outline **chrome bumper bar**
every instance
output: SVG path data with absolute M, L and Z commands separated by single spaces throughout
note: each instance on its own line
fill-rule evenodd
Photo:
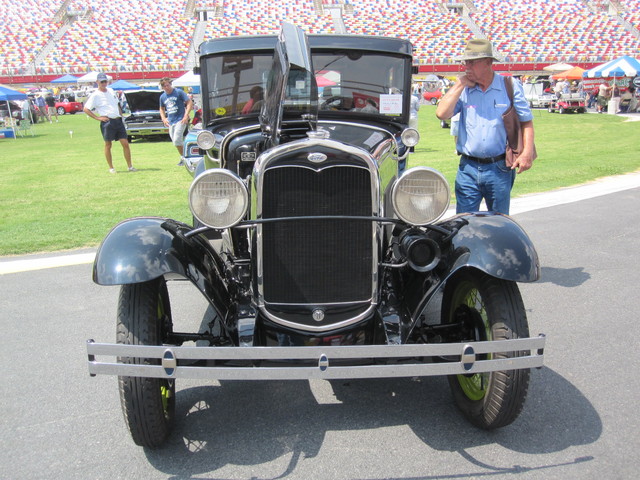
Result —
M 537 337 L 508 340 L 445 344 L 304 347 L 207 347 L 143 346 L 87 342 L 88 365 L 90 375 L 104 374 L 138 377 L 231 380 L 285 380 L 379 378 L 468 374 L 539 367 L 543 366 L 544 334 Z M 200 361 L 281 361 L 281 365 L 271 363 L 267 366 L 177 365 L 180 360 L 192 363 Z M 157 365 L 152 365 L 97 361 L 95 356 L 128 357 L 131 361 L 154 360 Z M 515 357 L 499 359 L 478 359 L 482 354 L 518 352 Z M 366 365 L 333 365 L 333 362 L 350 361 L 367 360 Z M 433 357 L 460 357 L 455 361 L 441 361 L 434 363 L 430 361 Z M 380 364 L 384 359 L 395 359 L 394 363 Z M 305 366 L 296 366 L 294 361 L 306 361 Z

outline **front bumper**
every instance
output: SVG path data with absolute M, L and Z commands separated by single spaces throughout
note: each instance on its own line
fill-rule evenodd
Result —
M 542 367 L 545 336 L 541 335 L 537 337 L 508 340 L 442 344 L 305 347 L 203 347 L 147 346 L 95 343 L 92 339 L 87 342 L 88 363 L 90 375 L 105 374 L 138 377 L 225 380 L 286 380 L 380 378 L 449 375 L 467 375 L 486 372 Z M 96 356 L 127 357 L 132 361 L 155 360 L 156 365 L 96 361 Z M 485 359 L 484 354 L 513 353 L 513 358 Z M 453 361 L 443 361 L 442 357 L 455 357 Z
M 158 125 L 148 126 L 141 126 L 129 125 L 125 124 L 126 131 L 128 136 L 143 137 L 161 135 L 169 135 L 169 131 L 167 127 L 162 124 Z

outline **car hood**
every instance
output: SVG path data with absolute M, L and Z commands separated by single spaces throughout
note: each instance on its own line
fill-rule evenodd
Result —
M 153 111 L 159 112 L 159 101 L 160 97 L 163 92 L 155 90 L 133 90 L 124 92 L 131 113 Z

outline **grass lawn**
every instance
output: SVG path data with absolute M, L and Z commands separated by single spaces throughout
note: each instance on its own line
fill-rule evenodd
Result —
M 124 219 L 135 216 L 165 216 L 190 223 L 191 217 L 187 204 L 187 194 L 191 179 L 185 169 L 176 165 L 179 158 L 176 150 L 169 141 L 134 141 L 131 146 L 133 163 L 139 172 L 128 173 L 120 144 L 114 143 L 113 156 L 117 174 L 109 174 L 103 151 L 103 143 L 97 122 L 82 114 L 61 116 L 59 123 L 35 125 L 35 137 L 0 140 L 0 157 L 2 164 L 0 179 L 0 255 L 8 255 L 96 246 L 114 225 Z M 640 122 L 625 122 L 625 118 L 608 115 L 580 114 L 550 114 L 543 110 L 535 110 L 534 120 L 538 158 L 531 170 L 518 176 L 513 192 L 514 196 L 582 183 L 601 177 L 635 171 L 640 167 Z M 423 105 L 419 114 L 421 140 L 409 162 L 409 166 L 428 165 L 441 171 L 453 186 L 458 160 L 449 130 L 440 128 L 433 105 Z

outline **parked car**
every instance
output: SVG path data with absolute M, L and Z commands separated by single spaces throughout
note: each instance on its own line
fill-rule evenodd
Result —
M 197 143 L 197 138 L 201 129 L 197 128 L 186 131 L 187 134 L 184 139 L 183 152 L 183 156 L 186 169 L 193 174 L 198 166 L 203 161 L 204 153 Z
M 21 100 L 4 102 L 0 102 L 0 120 L 8 116 L 7 102 L 11 112 L 11 116 L 20 123 L 25 117 L 25 112 L 28 107 L 30 115 L 29 121 L 32 123 L 36 122 L 39 114 L 32 102 L 28 100 Z M 28 102 L 28 106 L 25 108 L 25 102 Z
M 165 137 L 169 137 L 169 131 L 162 121 L 159 108 L 159 101 L 160 97 L 163 92 L 158 90 L 130 90 L 124 92 L 130 115 L 124 117 L 124 121 L 129 141 L 135 138 Z
M 75 95 L 71 93 L 61 93 L 58 100 L 55 103 L 55 107 L 59 115 L 69 114 L 73 114 L 83 111 L 83 103 L 76 100 Z
M 11 112 L 11 117 L 17 120 L 22 120 L 22 109 L 21 104 L 17 101 L 0 101 L 0 119 L 2 119 L 9 116 L 9 112 Z
M 337 379 L 447 375 L 457 405 L 472 424 L 488 430 L 510 424 L 523 409 L 529 381 L 529 368 L 543 365 L 544 336 L 530 338 L 525 308 L 516 283 L 539 279 L 539 261 L 533 244 L 521 227 L 508 216 L 489 213 L 468 213 L 441 220 L 449 205 L 450 189 L 443 175 L 426 165 L 406 169 L 405 161 L 420 138 L 416 130 L 408 128 L 413 48 L 409 41 L 397 38 L 331 35 L 306 35 L 293 25 L 284 24 L 280 35 L 221 38 L 200 45 L 199 68 L 202 83 L 203 129 L 194 134 L 202 156 L 188 194 L 194 226 L 164 217 L 131 218 L 115 226 L 98 248 L 92 279 L 100 285 L 120 285 L 116 343 L 87 342 L 89 373 L 117 375 L 124 417 L 135 444 L 159 447 L 170 434 L 176 400 L 176 382 L 181 379 L 250 380 Z M 171 316 L 174 279 L 187 279 L 207 300 L 207 312 L 184 319 Z M 319 100 L 315 75 L 332 69 L 332 98 Z M 261 109 L 242 111 L 255 86 L 265 92 Z
M 423 95 L 424 100 L 429 101 L 432 105 L 436 105 L 439 100 L 442 96 L 442 90 L 438 89 L 434 91 L 423 91 L 422 95 Z

